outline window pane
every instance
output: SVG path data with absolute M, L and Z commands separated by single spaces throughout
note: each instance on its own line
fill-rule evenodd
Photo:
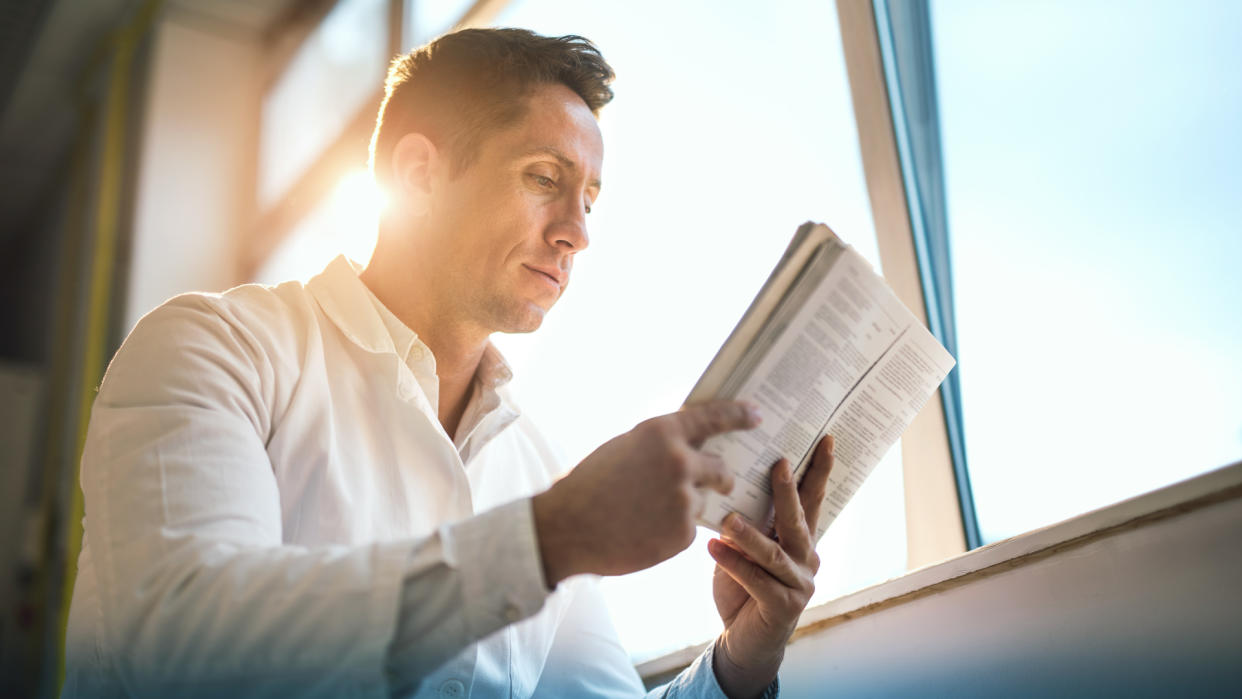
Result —
M 259 176 L 259 202 L 265 208 L 286 191 L 315 159 L 342 131 L 363 106 L 381 90 L 389 56 L 387 34 L 388 1 L 384 0 L 341 0 L 298 50 L 285 71 L 263 99 Z
M 983 538 L 991 542 L 1177 481 L 1242 458 L 1242 274 L 1237 273 L 1242 247 L 1242 82 L 1237 78 L 1242 59 L 1242 4 L 1223 2 L 1047 2 L 1003 3 L 954 1 L 933 3 L 932 14 L 953 261 L 967 458 Z
M 536 334 L 495 339 L 514 365 L 518 400 L 575 462 L 603 442 L 648 417 L 676 410 L 767 276 L 799 223 L 809 219 L 825 221 L 878 267 L 875 239 L 859 154 L 834 5 L 817 0 L 782 4 L 781 11 L 756 11 L 750 3 L 691 2 L 583 3 L 567 0 L 517 0 L 497 19 L 500 25 L 527 27 L 544 34 L 581 34 L 594 40 L 618 73 L 617 98 L 600 116 L 606 151 L 602 194 L 590 218 L 592 247 L 577 259 L 573 286 Z M 625 645 L 637 661 L 710 638 L 721 629 L 710 592 L 712 561 L 705 551 L 706 529 L 687 552 L 649 571 L 604 582 Z M 893 450 L 830 530 L 820 548 L 824 561 L 817 600 L 903 573 L 906 560 L 900 449 Z

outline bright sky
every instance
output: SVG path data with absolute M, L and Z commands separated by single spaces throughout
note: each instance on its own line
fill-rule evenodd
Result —
M 995 2 L 954 0 L 934 2 L 932 16 L 946 168 L 968 461 L 984 540 L 1002 539 L 1242 459 L 1242 86 L 1242 2 Z

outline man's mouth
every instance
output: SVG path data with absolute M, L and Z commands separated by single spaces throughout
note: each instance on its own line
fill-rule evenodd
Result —
M 559 269 L 560 268 L 529 265 L 524 265 L 526 268 L 556 287 L 558 290 L 563 289 L 567 280 L 567 274 Z

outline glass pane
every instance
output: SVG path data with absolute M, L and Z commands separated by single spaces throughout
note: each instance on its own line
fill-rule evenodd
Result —
M 265 208 L 282 195 L 326 147 L 335 139 L 362 108 L 381 91 L 389 57 L 387 28 L 388 0 L 341 0 L 299 48 L 287 68 L 263 99 L 258 189 L 260 206 Z
M 1224 2 L 1074 2 L 1070 0 L 1012 3 L 951 1 L 932 4 L 958 327 L 967 459 L 983 538 L 995 541 L 1183 479 L 1242 458 L 1242 273 L 1242 155 L 1241 4 Z
M 784 3 L 781 12 L 755 10 L 750 3 L 689 2 L 583 3 L 567 0 L 517 0 L 497 19 L 500 25 L 527 27 L 546 35 L 581 34 L 596 42 L 618 73 L 616 101 L 603 110 L 601 122 L 606 151 L 602 194 L 590 217 L 592 248 L 578 257 L 573 286 L 536 334 L 495 338 L 515 368 L 517 395 L 522 405 L 575 462 L 603 442 L 648 417 L 676 410 L 760 287 L 799 223 L 809 219 L 824 221 L 878 266 L 874 232 L 866 193 L 834 5 L 820 0 Z M 709 588 L 713 562 L 705 552 L 706 529 L 687 552 L 649 571 L 604 582 L 622 640 L 638 661 L 711 638 L 721 629 Z M 817 600 L 903 573 L 906 560 L 904 510 L 899 449 L 894 449 L 830 530 L 820 548 L 824 561 Z

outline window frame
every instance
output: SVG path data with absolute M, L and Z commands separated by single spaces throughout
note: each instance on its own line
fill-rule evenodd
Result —
M 909 564 L 907 574 L 805 609 L 790 642 L 864 616 L 1001 573 L 1125 532 L 1221 503 L 1242 500 L 1242 460 L 985 546 L 980 536 L 966 465 L 959 384 L 956 368 L 902 436 Z M 884 278 L 902 301 L 956 357 L 938 118 L 926 112 L 916 125 L 907 118 L 906 104 L 917 101 L 924 111 L 936 109 L 927 0 L 835 0 Z M 666 682 L 692 662 L 707 646 L 701 643 L 636 665 L 648 688 Z
M 837 7 L 842 42 L 859 135 L 860 147 L 884 277 L 899 298 L 925 326 L 930 327 L 928 309 L 929 289 L 925 285 L 898 140 L 880 29 L 871 0 L 838 0 Z M 942 386 L 902 435 L 902 458 L 906 506 L 908 571 L 968 551 L 968 539 L 958 487 Z
M 958 357 L 954 301 L 951 272 L 937 88 L 930 25 L 930 12 L 927 2 L 872 0 L 875 31 L 882 58 L 893 123 L 893 139 L 897 147 L 910 224 L 910 236 L 915 247 L 926 314 L 926 326 L 954 357 Z M 973 550 L 982 544 L 967 467 L 958 365 L 954 367 L 939 389 L 966 547 Z

